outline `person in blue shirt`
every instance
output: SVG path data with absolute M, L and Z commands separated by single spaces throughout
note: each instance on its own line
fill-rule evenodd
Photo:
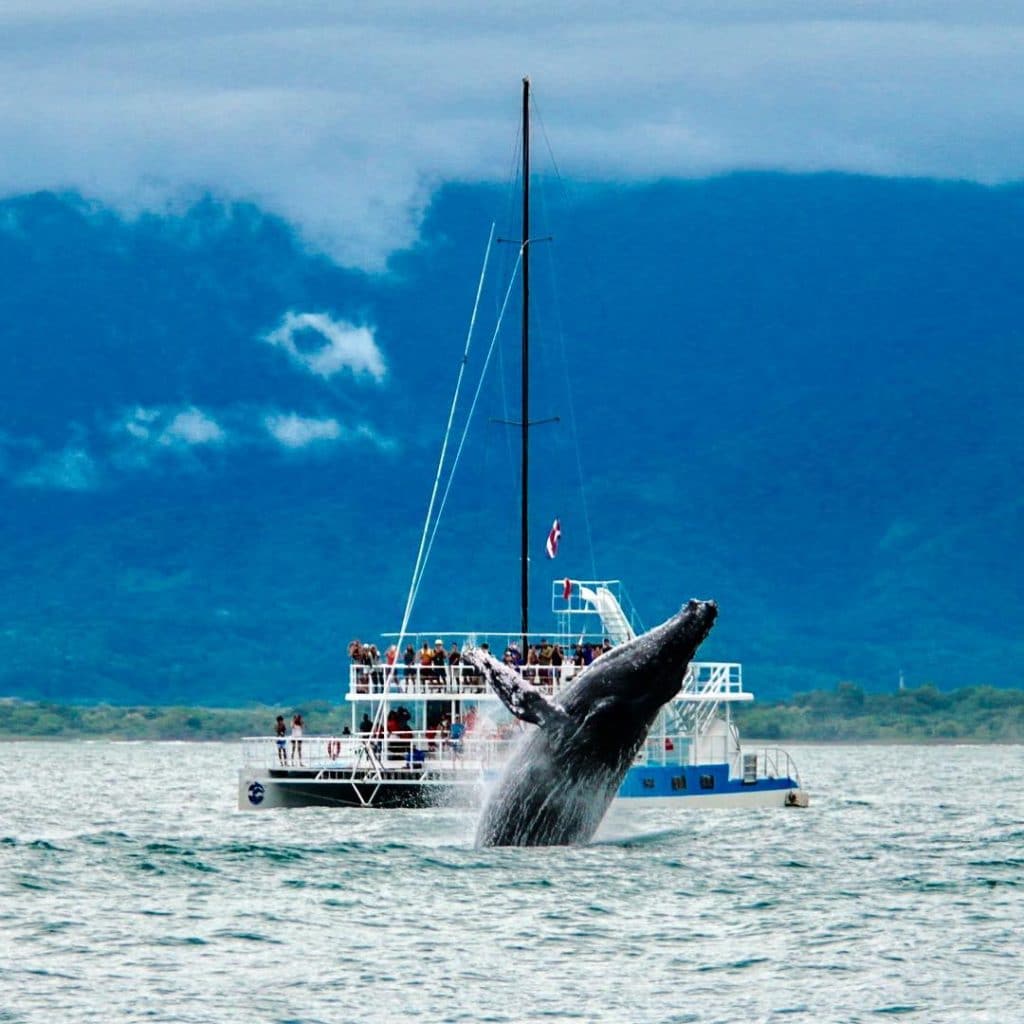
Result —
M 460 716 L 456 715 L 451 725 L 449 734 L 452 750 L 456 755 L 461 754 L 462 748 L 462 740 L 465 733 L 465 726 Z

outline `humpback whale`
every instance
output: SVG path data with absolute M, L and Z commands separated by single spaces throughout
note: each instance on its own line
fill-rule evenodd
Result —
M 463 658 L 481 672 L 509 710 L 519 719 L 538 726 L 515 751 L 485 803 L 476 835 L 476 846 L 530 846 L 579 844 L 591 840 L 660 709 L 680 691 L 687 665 L 713 625 L 718 610 L 715 602 L 691 600 L 678 614 L 656 628 L 600 656 L 557 695 L 556 703 L 522 679 L 515 671 L 479 649 L 465 651 Z

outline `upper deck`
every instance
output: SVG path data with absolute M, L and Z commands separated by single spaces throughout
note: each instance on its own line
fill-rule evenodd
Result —
M 576 580 L 567 578 L 551 581 L 551 610 L 555 624 L 555 632 L 525 634 L 499 630 L 469 632 L 448 630 L 383 635 L 381 648 L 354 641 L 348 647 L 353 662 L 349 668 L 346 698 L 351 702 L 378 702 L 396 697 L 412 702 L 471 699 L 475 704 L 498 701 L 478 672 L 462 662 L 462 651 L 473 648 L 487 650 L 521 675 L 524 681 L 552 697 L 609 649 L 637 637 L 636 616 L 619 580 Z M 754 696 L 744 690 L 741 664 L 730 662 L 693 662 L 688 666 L 674 701 L 692 704 L 751 701 Z
M 483 677 L 467 664 L 447 662 L 443 665 L 395 665 L 354 663 L 349 668 L 346 698 L 352 702 L 374 702 L 399 696 L 410 701 L 446 700 L 467 698 L 480 703 L 495 702 L 499 699 L 487 686 Z M 751 701 L 754 696 L 743 688 L 742 667 L 739 663 L 719 662 L 692 662 L 685 672 L 680 690 L 673 701 L 686 703 Z M 571 663 L 558 665 L 527 665 L 511 666 L 527 683 L 553 697 L 587 667 Z

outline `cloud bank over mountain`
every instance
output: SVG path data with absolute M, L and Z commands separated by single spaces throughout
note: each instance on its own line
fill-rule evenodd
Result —
M 0 307 L 6 326 L 2 347 L 6 372 L 0 376 L 0 480 L 28 491 L 103 492 L 151 479 L 225 473 L 236 465 L 321 456 L 341 446 L 387 453 L 397 447 L 391 427 L 375 406 L 375 397 L 390 388 L 386 349 L 364 317 L 332 307 L 328 300 L 352 302 L 350 309 L 364 311 L 363 276 L 330 269 L 326 260 L 307 259 L 288 228 L 252 208 L 202 203 L 181 215 L 128 221 L 92 203 L 38 194 L 0 203 Z M 328 271 L 338 289 L 312 291 L 308 280 Z
M 894 2 L 622 4 L 608 1 L 487 7 L 461 0 L 440 7 L 406 0 L 360 5 L 304 0 L 283 5 L 265 0 L 142 0 L 113 4 L 96 0 L 13 0 L 0 8 L 0 196 L 41 190 L 75 190 L 128 213 L 186 207 L 200 194 L 253 202 L 299 227 L 305 240 L 346 264 L 381 269 L 390 255 L 416 241 L 429 200 L 441 182 L 505 181 L 510 171 L 520 77 L 529 73 L 537 86 L 539 127 L 557 140 L 558 167 L 575 180 L 637 183 L 712 175 L 738 169 L 823 170 L 998 182 L 1024 177 L 1024 160 L 1015 141 L 1024 136 L 1024 14 L 1019 5 L 992 0 L 959 7 L 935 0 Z

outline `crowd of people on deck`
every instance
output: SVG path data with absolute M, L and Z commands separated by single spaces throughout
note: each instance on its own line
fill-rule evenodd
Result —
M 461 678 L 464 683 L 475 679 L 483 690 L 483 681 L 472 667 L 463 664 L 462 652 L 455 641 L 446 649 L 443 639 L 438 638 L 432 647 L 424 640 L 418 651 L 412 643 L 408 644 L 399 660 L 397 646 L 392 643 L 382 658 L 377 647 L 354 638 L 348 645 L 348 654 L 353 664 L 365 667 L 364 685 L 373 679 L 375 691 L 383 691 L 386 669 L 392 667 L 398 680 L 422 680 L 428 687 Z M 412 713 L 404 704 L 389 708 L 384 725 L 376 724 L 365 711 L 357 731 L 361 736 L 388 739 L 391 750 L 400 749 L 403 742 L 408 743 L 409 760 L 421 760 L 427 753 L 445 750 L 461 755 L 465 737 L 477 728 L 477 709 L 471 706 L 463 715 L 443 713 L 427 723 L 424 750 L 413 742 Z M 601 643 L 583 640 L 574 645 L 569 657 L 561 644 L 542 638 L 539 643 L 529 644 L 524 657 L 516 641 L 509 642 L 501 659 L 534 683 L 552 683 L 567 665 L 584 668 L 613 647 L 607 637 Z M 292 718 L 290 732 L 283 715 L 276 716 L 275 729 L 277 760 L 280 765 L 303 765 L 303 736 L 305 725 L 302 714 L 297 711 Z M 488 738 L 507 739 L 520 727 L 517 721 L 488 729 Z M 342 751 L 341 739 L 328 740 L 327 755 L 337 760 Z M 481 642 L 478 648 L 489 653 L 489 643 Z M 349 727 L 345 725 L 342 737 L 352 736 Z
M 462 652 L 455 641 L 446 648 L 443 639 L 437 638 L 432 648 L 426 640 L 418 649 L 410 642 L 399 659 L 397 645 L 391 644 L 382 658 L 376 645 L 353 639 L 348 645 L 348 654 L 353 664 L 365 667 L 365 674 L 357 677 L 357 688 L 369 691 L 372 679 L 374 692 L 383 692 L 387 668 L 393 668 L 400 688 L 412 692 L 407 681 L 433 689 L 443 690 L 447 681 L 461 681 L 464 687 L 483 689 L 483 680 L 473 667 L 463 663 Z M 357 729 L 360 735 L 388 738 L 390 747 L 407 741 L 410 758 L 421 759 L 427 751 L 449 750 L 458 755 L 462 750 L 464 738 L 477 727 L 477 709 L 471 706 L 463 715 L 445 713 L 427 723 L 425 751 L 416 749 L 411 726 L 412 714 L 403 704 L 389 709 L 383 726 L 376 725 L 365 711 Z M 524 658 L 517 642 L 511 641 L 503 652 L 502 662 L 518 671 L 529 682 L 551 686 L 567 665 L 582 669 L 613 647 L 607 637 L 601 642 L 582 640 L 574 645 L 569 656 L 561 644 L 543 638 L 538 643 L 528 644 Z M 276 716 L 275 729 L 277 760 L 280 765 L 303 765 L 303 736 L 305 725 L 301 712 L 292 716 L 290 732 L 283 715 Z M 517 722 L 495 727 L 489 738 L 506 739 L 517 727 Z M 327 755 L 335 759 L 341 755 L 342 742 L 335 738 L 328 742 Z M 481 642 L 478 649 L 489 653 L 489 643 Z M 347 725 L 342 732 L 344 738 L 352 735 Z
M 366 672 L 357 674 L 357 688 L 368 693 L 372 679 L 374 692 L 383 692 L 388 668 L 393 669 L 392 678 L 399 680 L 398 689 L 413 693 L 421 684 L 429 690 L 444 690 L 446 683 L 461 681 L 464 688 L 484 690 L 483 680 L 474 667 L 464 663 L 459 645 L 453 641 L 447 648 L 442 638 L 437 638 L 432 648 L 427 640 L 417 649 L 413 643 L 407 644 L 400 658 L 397 645 L 391 643 L 382 657 L 377 646 L 354 639 L 348 644 L 348 654 L 353 664 L 364 668 Z M 542 638 L 539 643 L 529 643 L 524 657 L 517 642 L 511 641 L 503 652 L 502 662 L 518 671 L 527 681 L 550 686 L 565 672 L 564 667 L 584 668 L 613 647 L 607 637 L 600 642 L 581 639 L 568 654 L 561 644 Z M 464 738 L 477 727 L 477 710 L 472 706 L 462 716 L 444 714 L 427 723 L 426 742 L 428 751 L 450 750 L 457 754 L 461 752 Z M 402 704 L 389 709 L 384 726 L 376 726 L 365 711 L 357 731 L 364 736 L 387 737 L 390 743 L 409 741 L 409 757 L 425 753 L 414 749 L 411 711 Z M 280 765 L 302 765 L 304 721 L 300 712 L 292 716 L 290 732 L 283 715 L 276 716 L 275 729 L 277 760 Z M 495 728 L 491 738 L 506 739 L 519 726 L 516 721 Z M 340 756 L 342 744 L 337 738 L 329 741 L 327 754 L 334 758 Z M 477 648 L 490 654 L 489 643 L 481 642 Z M 345 725 L 342 736 L 352 736 L 349 727 Z
M 357 638 L 348 644 L 348 654 L 353 664 L 365 667 L 365 673 L 357 674 L 357 681 L 367 688 L 370 680 L 374 682 L 374 690 L 383 689 L 386 668 L 393 668 L 392 678 L 418 680 L 431 689 L 442 689 L 445 682 L 461 679 L 471 684 L 475 681 L 482 689 L 482 681 L 475 669 L 463 665 L 462 652 L 455 641 L 446 649 L 443 639 L 437 637 L 432 648 L 426 639 L 417 650 L 413 643 L 407 644 L 400 658 L 397 645 L 390 645 L 382 658 L 376 645 L 363 643 Z M 524 656 L 516 642 L 512 640 L 503 653 L 504 663 L 517 669 L 524 678 L 531 681 L 551 681 L 562 675 L 562 667 L 567 664 L 583 668 L 613 647 L 607 637 L 600 643 L 587 640 L 574 644 L 571 655 L 567 655 L 561 644 L 542 638 L 539 643 L 529 644 Z M 489 654 L 489 644 L 484 642 L 478 646 Z

